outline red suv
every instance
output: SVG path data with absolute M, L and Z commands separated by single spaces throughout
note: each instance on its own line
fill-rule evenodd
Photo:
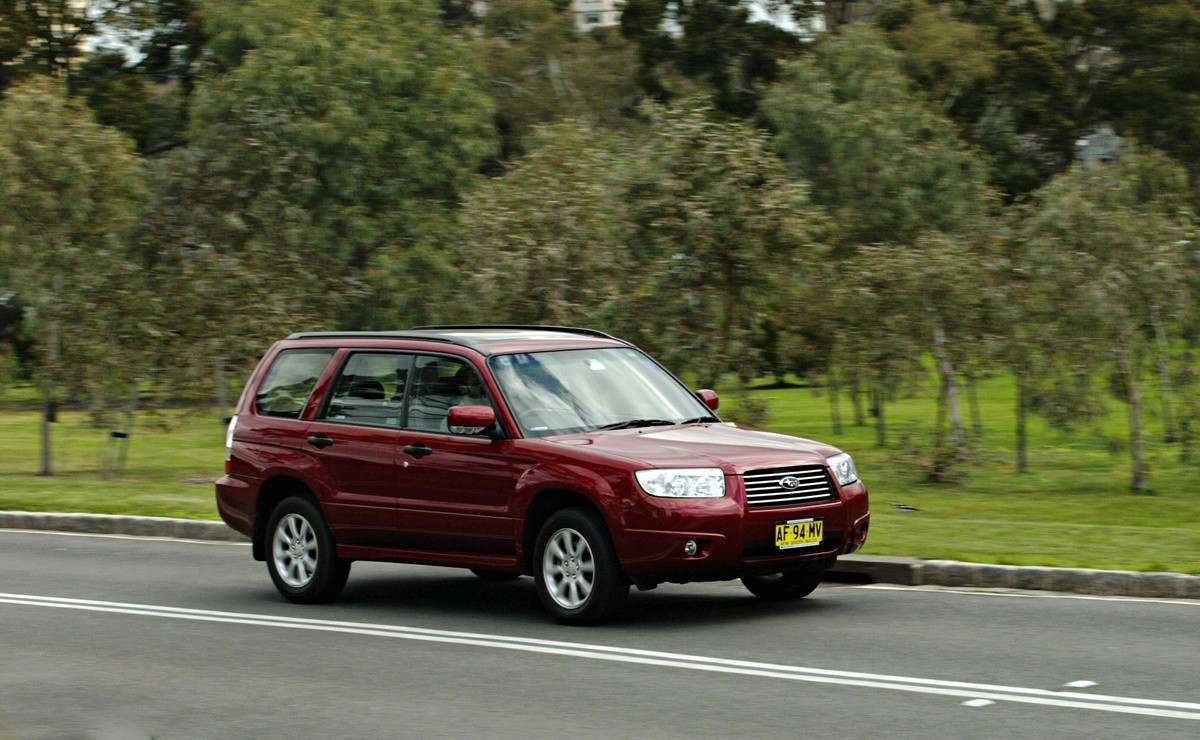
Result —
M 716 392 L 690 390 L 661 365 L 628 343 L 597 331 L 553 327 L 438 326 L 400 332 L 296 333 L 271 348 L 249 381 L 227 434 L 226 473 L 216 484 L 218 511 L 228 525 L 252 538 L 254 559 L 266 561 L 271 578 L 287 600 L 309 603 L 332 600 L 341 591 L 354 559 L 465 567 L 488 580 L 532 575 L 542 604 L 563 623 L 596 623 L 619 613 L 632 585 L 645 590 L 660 583 L 740 579 L 752 593 L 772 601 L 809 595 L 838 555 L 860 549 L 868 535 L 868 494 L 849 455 L 826 444 L 720 422 Z

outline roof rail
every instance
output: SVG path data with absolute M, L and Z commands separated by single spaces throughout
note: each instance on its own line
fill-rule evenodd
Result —
M 290 340 L 303 339 L 315 339 L 364 338 L 368 339 L 372 338 L 387 339 L 393 338 L 422 340 L 458 344 L 464 344 L 452 338 L 423 334 L 417 334 L 410 331 L 328 331 L 326 332 L 300 332 L 289 335 L 286 339 Z
M 529 325 L 511 324 L 462 324 L 460 325 L 431 325 L 414 327 L 411 331 L 434 330 L 487 330 L 491 329 L 504 330 L 520 330 L 568 333 L 604 338 L 624 343 L 626 341 L 598 330 L 584 328 L 557 326 Z

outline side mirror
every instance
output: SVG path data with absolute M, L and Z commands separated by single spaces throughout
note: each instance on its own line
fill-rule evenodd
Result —
M 708 389 L 704 389 L 696 391 L 696 395 L 710 410 L 714 411 L 718 410 L 720 401 L 718 395 L 715 391 Z
M 496 424 L 496 417 L 494 409 L 490 406 L 484 405 L 466 405 L 451 407 L 448 412 L 447 422 L 449 430 L 452 434 L 467 435 L 478 435 Z

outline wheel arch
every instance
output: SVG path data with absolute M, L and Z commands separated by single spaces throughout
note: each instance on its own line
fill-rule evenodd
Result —
M 260 488 L 257 499 L 253 526 L 252 545 L 252 555 L 255 560 L 262 561 L 266 560 L 266 527 L 272 511 L 284 500 L 292 496 L 303 496 L 309 499 L 320 508 L 318 500 L 310 487 L 300 479 L 287 475 L 279 475 L 264 481 Z
M 611 526 L 600 507 L 589 497 L 578 491 L 567 488 L 551 488 L 539 492 L 530 503 L 526 512 L 524 529 L 521 541 L 523 562 L 529 573 L 533 573 L 533 560 L 537 537 L 546 521 L 559 511 L 574 508 L 582 508 L 593 512 L 602 522 L 611 542 L 612 536 Z

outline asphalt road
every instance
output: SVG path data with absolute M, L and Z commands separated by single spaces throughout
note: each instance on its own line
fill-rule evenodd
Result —
M 568 628 L 551 623 L 537 605 L 530 579 L 491 585 L 458 570 L 356 563 L 344 596 L 332 606 L 302 607 L 282 602 L 246 545 L 14 531 L 0 531 L 0 738 L 275 737 L 714 737 L 984 737 L 1193 738 L 1200 735 L 1200 601 L 1126 599 L 1032 592 L 991 592 L 881 586 L 823 586 L 807 600 L 783 606 L 758 602 L 736 583 L 667 586 L 633 596 L 624 622 L 599 628 Z

